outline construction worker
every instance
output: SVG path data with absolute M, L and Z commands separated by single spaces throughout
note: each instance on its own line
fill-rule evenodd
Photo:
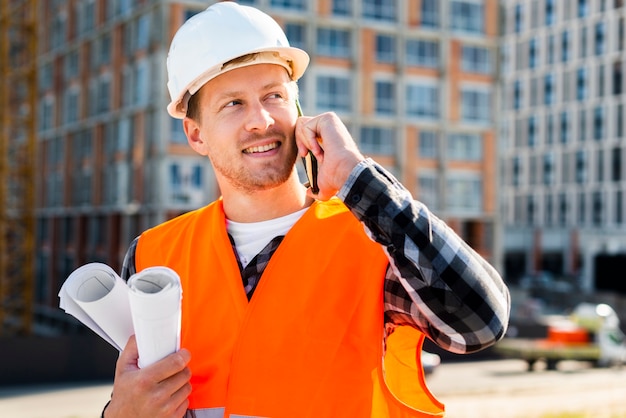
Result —
M 137 365 L 138 351 L 132 336 L 117 362 L 112 398 L 102 414 L 106 417 L 416 417 L 443 416 L 444 408 L 426 388 L 419 359 L 424 336 L 445 349 L 459 354 L 478 351 L 495 343 L 506 331 L 510 306 L 509 293 L 497 271 L 403 187 L 388 171 L 362 154 L 344 124 L 334 113 L 298 117 L 296 81 L 302 76 L 310 60 L 306 52 L 290 46 L 281 28 L 272 18 L 257 9 L 222 1 L 189 19 L 174 36 L 167 60 L 170 116 L 181 119 L 190 146 L 212 163 L 222 197 L 206 206 L 145 231 L 132 244 L 124 261 L 123 279 L 152 265 L 166 265 L 180 274 L 183 291 L 181 350 L 141 370 Z M 317 163 L 317 177 L 303 186 L 295 164 L 311 152 Z

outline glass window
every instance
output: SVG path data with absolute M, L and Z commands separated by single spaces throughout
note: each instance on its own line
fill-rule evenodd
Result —
M 550 185 L 554 183 L 554 154 L 551 152 L 549 152 L 543 155 L 543 185 Z
M 436 173 L 420 172 L 418 179 L 418 190 L 416 194 L 417 199 L 431 209 L 437 209 L 439 206 L 438 178 Z
M 518 3 L 515 7 L 515 31 L 516 33 L 520 33 L 522 31 L 523 27 L 523 5 Z
M 363 17 L 378 20 L 393 22 L 397 21 L 396 14 L 396 0 L 362 0 L 362 6 Z
M 555 23 L 555 4 L 554 6 L 555 1 L 553 0 L 546 0 L 545 5 L 545 22 L 546 26 L 550 26 Z
M 439 90 L 438 86 L 430 84 L 409 84 L 406 88 L 406 102 L 407 116 L 426 118 L 439 118 Z
M 439 27 L 439 0 L 422 0 L 421 5 L 421 25 L 424 27 L 435 28 Z
M 512 162 L 512 176 L 511 180 L 513 186 L 518 186 L 521 184 L 522 164 L 521 158 L 518 156 L 514 156 Z
M 317 33 L 317 50 L 318 54 L 330 57 L 347 58 L 351 57 L 351 39 L 350 32 L 347 30 L 324 28 L 318 28 Z
M 532 148 L 533 147 L 537 144 L 538 131 L 537 126 L 537 117 L 533 115 L 528 117 L 527 126 L 527 134 L 528 146 Z
M 480 122 L 487 122 L 491 121 L 491 93 L 489 89 L 465 88 L 461 90 L 461 117 L 463 121 Z
M 513 88 L 513 108 L 516 109 L 520 109 L 522 106 L 522 96 L 523 92 L 522 81 L 520 80 L 515 80 Z
M 555 101 L 555 87 L 554 89 L 555 79 L 554 74 L 550 73 L 545 75 L 544 82 L 544 104 L 547 105 L 553 104 Z
M 150 41 L 151 14 L 142 14 L 138 19 L 136 25 L 137 25 L 136 34 L 137 38 L 136 45 L 137 50 L 144 50 L 148 48 Z
M 376 35 L 376 61 L 383 63 L 396 63 L 396 39 L 394 36 L 386 35 Z
M 438 135 L 436 131 L 421 130 L 419 133 L 419 157 L 423 159 L 436 159 L 438 156 L 437 148 L 438 140 Z
M 169 182 L 170 194 L 170 198 L 173 203 L 196 206 L 203 200 L 203 171 L 202 166 L 189 162 L 175 162 L 170 164 Z
M 270 4 L 273 7 L 288 9 L 295 10 L 306 10 L 306 4 L 305 0 L 271 0 Z
M 316 109 L 323 110 L 341 111 L 346 112 L 352 110 L 351 100 L 352 94 L 351 96 L 350 78 L 342 76 L 318 76 L 316 86 L 317 90 L 316 99 Z
M 569 34 L 566 30 L 562 33 L 561 40 L 561 61 L 566 63 L 569 59 Z
M 585 183 L 587 176 L 587 153 L 583 150 L 578 150 L 576 153 L 576 181 L 579 185 Z
M 601 55 L 606 51 L 605 44 L 605 22 L 598 22 L 595 26 L 595 55 Z
M 569 133 L 570 135 L 569 129 L 570 131 L 569 115 L 567 111 L 562 111 L 560 117 L 560 141 L 561 143 L 565 143 L 569 142 Z
M 388 81 L 377 81 L 375 84 L 375 95 L 376 93 L 375 101 L 376 113 L 384 115 L 393 115 L 395 112 L 395 87 L 393 83 Z
M 597 106 L 594 110 L 594 121 L 593 125 L 594 137 L 595 140 L 599 140 L 603 139 L 605 135 L 604 128 L 605 123 L 604 122 L 604 108 L 601 106 Z
M 453 30 L 457 30 L 474 33 L 484 33 L 484 7 L 482 2 L 468 1 L 451 1 L 451 27 Z
M 451 160 L 462 161 L 481 161 L 483 156 L 482 149 L 482 139 L 479 134 L 461 133 L 453 133 L 448 135 L 447 140 L 447 155 Z
M 395 154 L 395 130 L 391 128 L 365 126 L 360 129 L 360 136 L 359 147 L 364 154 L 393 155 Z
M 351 0 L 332 0 L 332 14 L 336 16 L 350 16 L 352 13 L 352 4 Z
M 537 40 L 534 38 L 529 41 L 529 55 L 528 53 L 529 61 L 529 68 L 536 68 L 538 65 L 538 55 L 539 53 Z
M 587 43 L 588 45 L 587 36 L 587 27 L 584 26 L 580 28 L 580 57 L 583 58 L 587 56 Z
M 480 212 L 483 206 L 482 202 L 483 190 L 482 180 L 479 174 L 471 172 L 458 172 L 453 174 L 447 179 L 446 186 L 446 202 L 450 211 L 458 213 L 473 213 Z
M 433 68 L 437 68 L 439 64 L 439 43 L 436 41 L 424 40 L 410 39 L 406 41 L 406 61 L 407 65 Z
M 304 24 L 287 23 L 285 26 L 285 33 L 289 42 L 290 46 L 298 48 L 305 49 L 306 47 L 306 32 Z
M 587 16 L 588 12 L 588 0 L 578 0 L 578 17 L 583 17 Z
M 554 35 L 550 34 L 547 38 L 547 63 L 552 65 L 555 61 L 555 39 Z
M 585 68 L 579 68 L 577 71 L 577 100 L 581 101 L 586 99 L 587 95 L 587 72 Z
M 465 45 L 462 47 L 461 66 L 463 71 L 476 73 L 489 74 L 491 71 L 491 53 L 488 48 Z

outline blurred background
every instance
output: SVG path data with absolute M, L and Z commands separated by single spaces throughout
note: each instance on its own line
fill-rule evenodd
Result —
M 546 336 L 546 316 L 569 314 L 579 303 L 607 304 L 615 310 L 623 331 L 626 315 L 626 245 L 625 30 L 626 9 L 623 0 L 251 0 L 238 2 L 264 9 L 282 25 L 292 45 L 311 54 L 311 65 L 299 83 L 304 114 L 335 111 L 347 125 L 363 151 L 393 172 L 417 199 L 424 202 L 502 273 L 513 294 L 512 336 Z M 210 202 L 219 194 L 209 163 L 189 149 L 180 121 L 168 117 L 165 61 L 171 38 L 180 24 L 215 1 L 135 0 L 0 0 L 0 373 L 0 385 L 111 379 L 117 352 L 58 307 L 58 289 L 73 270 L 89 262 L 104 262 L 119 271 L 128 244 L 146 228 Z

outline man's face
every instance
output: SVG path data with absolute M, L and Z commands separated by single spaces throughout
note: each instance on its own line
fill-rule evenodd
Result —
M 297 153 L 294 136 L 294 130 L 297 114 L 295 103 L 296 91 L 285 69 L 281 66 L 270 64 L 258 64 L 232 70 L 209 81 L 199 92 L 199 117 L 197 121 L 185 120 L 186 130 L 192 147 L 199 153 L 210 157 L 221 187 L 230 187 L 249 192 L 275 187 L 283 183 L 292 175 Z M 194 132 L 198 134 L 197 141 L 193 140 Z

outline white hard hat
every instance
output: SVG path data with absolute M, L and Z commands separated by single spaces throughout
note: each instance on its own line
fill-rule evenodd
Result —
M 206 82 L 219 75 L 232 69 L 255 64 L 270 63 L 281 65 L 287 69 L 292 80 L 297 80 L 302 76 L 309 62 L 309 56 L 305 51 L 290 46 L 282 28 L 270 16 L 253 7 L 243 6 L 231 1 L 217 3 L 187 20 L 173 38 L 167 58 L 168 84 L 171 101 L 167 107 L 168 112 L 172 117 L 181 119 L 185 117 L 188 98 L 197 92 Z M 225 63 L 251 53 L 260 53 L 252 59 L 224 67 Z

